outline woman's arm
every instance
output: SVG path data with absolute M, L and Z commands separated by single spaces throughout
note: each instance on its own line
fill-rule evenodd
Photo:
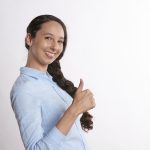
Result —
M 19 127 L 22 140 L 24 144 L 26 150 L 58 150 L 61 144 L 64 140 L 65 139 L 65 135 L 60 132 L 55 126 L 46 134 L 45 133 L 42 125 L 43 119 L 42 121 L 41 106 L 40 101 L 37 96 L 27 89 L 24 89 L 20 88 L 20 89 L 12 93 L 11 96 L 12 107 L 14 111 Z
M 44 136 L 44 131 L 42 125 L 41 106 L 40 101 L 36 95 L 31 92 L 28 88 L 22 89 L 13 93 L 11 94 L 12 107 L 15 113 L 18 123 L 22 139 L 25 146 L 26 150 L 55 150 L 59 149 L 61 144 L 64 140 L 66 136 L 79 114 L 80 114 L 94 107 L 95 105 L 94 100 L 92 96 L 92 93 L 88 90 L 84 90 L 83 92 L 83 81 L 81 80 L 73 101 L 73 102 L 60 119 L 54 127 L 45 135 Z

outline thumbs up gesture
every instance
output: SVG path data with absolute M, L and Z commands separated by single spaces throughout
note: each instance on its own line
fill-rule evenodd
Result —
M 72 107 L 74 107 L 78 115 L 87 111 L 95 107 L 96 106 L 94 96 L 93 98 L 93 94 L 89 89 L 83 90 L 84 83 L 82 79 L 80 79 L 80 82 L 76 92 L 74 98 L 72 105 Z

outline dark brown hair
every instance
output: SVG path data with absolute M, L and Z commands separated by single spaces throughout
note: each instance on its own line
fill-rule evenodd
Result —
M 61 70 L 60 62 L 59 61 L 63 56 L 66 48 L 67 42 L 67 32 L 65 24 L 58 18 L 52 15 L 41 15 L 39 16 L 38 16 L 31 21 L 27 28 L 27 33 L 30 33 L 32 38 L 34 38 L 36 35 L 37 31 L 41 28 L 42 24 L 51 21 L 55 21 L 59 23 L 62 27 L 64 31 L 64 35 L 63 50 L 62 52 L 56 60 L 50 64 L 48 66 L 47 70 L 49 74 L 53 77 L 53 81 L 57 83 L 57 85 L 67 92 L 73 99 L 75 94 L 75 93 L 77 89 L 72 82 L 66 79 L 63 74 Z M 83 130 L 86 131 L 93 129 L 93 123 L 92 118 L 94 117 L 87 112 L 84 112 L 80 119 L 81 125 Z M 29 45 L 25 42 L 25 46 L 28 50 L 29 49 Z

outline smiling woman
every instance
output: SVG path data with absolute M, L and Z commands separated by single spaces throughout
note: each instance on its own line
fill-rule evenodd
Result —
M 87 89 L 83 91 L 83 81 L 84 80 L 80 79 L 80 83 L 78 88 L 74 87 L 73 83 L 65 78 L 62 73 L 59 61 L 62 57 L 65 51 L 67 43 L 67 33 L 66 28 L 63 22 L 58 18 L 54 16 L 48 15 L 41 15 L 32 20 L 27 29 L 27 34 L 25 40 L 25 45 L 28 50 L 28 55 L 27 62 L 25 66 L 20 68 L 20 74 L 13 86 L 10 94 L 12 106 L 17 119 L 22 139 L 26 150 L 77 150 L 88 150 L 87 144 L 83 134 L 83 130 L 87 131 L 93 128 L 92 117 L 87 111 L 95 107 L 95 101 L 93 95 L 91 91 Z M 78 116 L 81 114 L 83 114 L 79 120 Z

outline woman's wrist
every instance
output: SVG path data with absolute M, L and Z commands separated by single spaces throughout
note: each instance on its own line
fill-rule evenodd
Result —
M 77 118 L 79 115 L 80 114 L 77 108 L 73 106 L 75 105 L 71 104 L 69 108 L 66 110 L 73 116 L 71 117 Z

